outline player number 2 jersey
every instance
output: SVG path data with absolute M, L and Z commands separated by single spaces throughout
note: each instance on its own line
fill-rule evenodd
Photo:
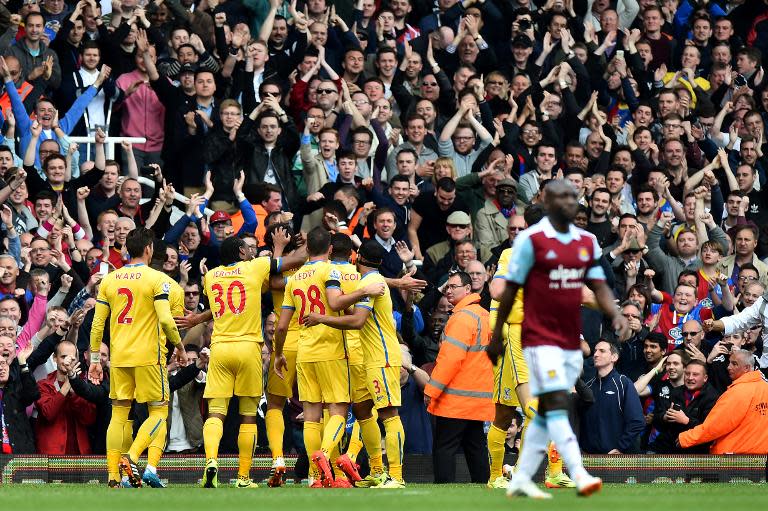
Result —
M 167 352 L 165 338 L 160 328 L 154 301 L 159 300 L 167 300 L 171 291 L 171 285 L 166 275 L 143 264 L 129 264 L 105 276 L 101 282 L 97 298 L 97 309 L 94 323 L 105 321 L 99 312 L 98 305 L 107 306 L 110 329 L 110 362 L 113 367 L 138 367 L 165 363 Z M 96 329 L 103 331 L 103 326 Z

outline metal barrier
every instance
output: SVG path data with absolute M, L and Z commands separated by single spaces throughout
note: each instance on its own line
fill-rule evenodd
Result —
M 107 137 L 105 141 L 105 154 L 107 159 L 114 159 L 115 145 L 127 142 L 134 144 L 146 143 L 146 138 L 142 137 Z M 85 145 L 87 159 L 90 160 L 90 149 L 89 145 L 95 143 L 95 137 L 91 136 L 69 136 L 69 140 L 80 145 Z
M 621 484 L 676 483 L 766 483 L 766 455 L 739 455 L 721 456 L 699 455 L 622 455 L 604 456 L 584 455 L 584 465 L 593 474 L 603 478 L 604 482 Z M 0 472 L 2 476 L 1 484 L 64 483 L 107 484 L 106 459 L 102 456 L 12 456 L 0 455 Z M 205 465 L 205 457 L 201 455 L 164 455 L 158 468 L 162 479 L 172 484 L 198 484 Z M 412 455 L 404 456 L 404 479 L 411 483 L 433 483 L 433 461 L 430 455 Z M 255 455 L 251 474 L 257 482 L 268 478 L 272 460 L 267 453 Z M 238 457 L 230 455 L 219 457 L 220 481 L 233 480 L 237 477 Z M 469 483 L 469 475 L 463 455 L 457 455 L 456 483 Z M 293 480 L 297 457 L 288 455 L 285 459 L 289 470 L 287 476 L 289 480 Z M 513 465 L 515 456 L 509 455 L 505 461 Z M 535 480 L 543 479 L 543 468 Z

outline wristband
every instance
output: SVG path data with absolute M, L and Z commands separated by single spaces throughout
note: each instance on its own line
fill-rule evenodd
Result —
M 231 46 L 229 49 L 229 55 L 235 57 L 239 54 L 239 49 Z
M 409 367 L 411 368 L 406 369 L 406 370 L 410 376 L 414 374 L 416 369 L 413 365 Z
M 96 352 L 90 354 L 90 360 L 91 364 L 95 364 L 100 363 L 100 353 Z
M 23 363 L 25 364 L 20 364 L 20 367 L 21 373 L 28 373 L 30 372 L 27 363 Z

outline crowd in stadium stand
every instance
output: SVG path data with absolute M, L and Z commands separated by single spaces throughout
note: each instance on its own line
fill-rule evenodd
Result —
M 99 282 L 107 272 L 129 263 L 123 246 L 130 230 L 141 225 L 154 230 L 156 265 L 182 285 L 189 312 L 208 309 L 200 275 L 217 266 L 222 239 L 239 235 L 257 256 L 289 253 L 305 242 L 302 234 L 317 226 L 349 235 L 357 246 L 372 237 L 385 249 L 381 275 L 390 279 L 403 358 L 401 415 L 406 434 L 405 453 L 433 454 L 433 430 L 449 412 L 429 413 L 425 396 L 455 300 L 446 289 L 450 276 L 467 274 L 484 310 L 491 307 L 490 281 L 497 275 L 499 256 L 525 228 L 544 216 L 542 192 L 547 181 L 565 178 L 577 191 L 580 206 L 574 224 L 594 234 L 603 250 L 601 263 L 631 330 L 630 339 L 617 339 L 585 290 L 582 316 L 585 371 L 572 397 L 581 450 L 593 454 L 768 452 L 768 440 L 755 415 L 767 416 L 768 314 L 763 296 L 768 285 L 768 78 L 761 58 L 768 56 L 768 0 L 30 0 L 1 0 L 0 9 L 1 126 L 0 161 L 0 424 L 3 454 L 103 454 L 110 411 L 108 380 L 96 386 L 86 378 L 90 329 Z M 166 453 L 201 453 L 210 326 L 199 325 L 181 333 L 191 362 L 185 368 L 168 359 L 171 394 Z M 296 396 L 285 405 L 286 453 L 303 454 L 301 403 Z M 266 375 L 275 321 L 270 293 L 265 293 L 263 358 Z M 226 424 L 221 452 L 236 452 L 237 427 Z M 516 414 L 505 447 L 514 452 L 523 414 Z M 492 380 L 492 365 L 478 361 L 476 385 Z M 467 455 L 480 464 L 486 455 L 484 442 L 473 442 Z M 267 452 L 262 416 L 257 444 Z M 109 344 L 102 344 L 101 364 L 109 366 Z M 490 420 L 476 410 L 469 419 Z

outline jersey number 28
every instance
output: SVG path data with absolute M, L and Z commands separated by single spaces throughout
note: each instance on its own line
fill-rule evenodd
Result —
M 293 295 L 301 298 L 301 307 L 299 317 L 299 323 L 303 323 L 303 320 L 307 311 L 307 302 L 309 302 L 309 313 L 317 313 L 322 315 L 326 314 L 325 306 L 321 299 L 320 289 L 315 285 L 311 285 L 307 290 L 306 295 L 302 289 L 293 289 Z
M 222 316 L 227 308 L 233 314 L 238 315 L 242 313 L 246 304 L 246 293 L 245 288 L 242 282 L 235 280 L 228 287 L 226 293 L 226 305 L 223 298 L 224 292 L 222 285 L 217 283 L 212 286 L 212 289 L 215 293 L 214 300 L 218 307 L 214 314 L 217 319 Z M 237 288 L 239 297 L 237 306 L 234 302 L 233 293 Z

